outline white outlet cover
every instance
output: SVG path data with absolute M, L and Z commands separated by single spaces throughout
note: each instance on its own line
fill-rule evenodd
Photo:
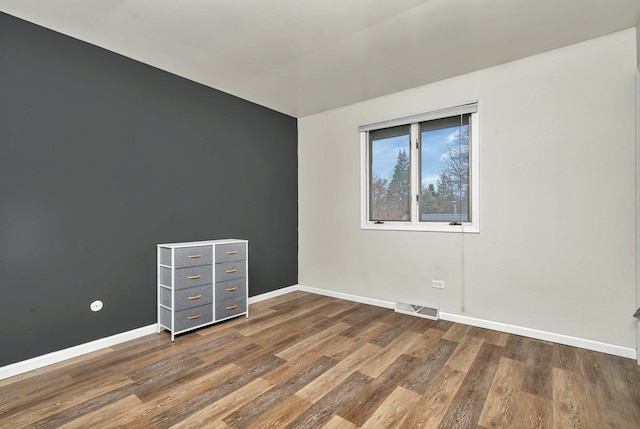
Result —
M 437 288 L 444 289 L 445 285 L 445 282 L 441 280 L 432 280 L 432 286 L 433 288 Z
M 102 301 L 98 300 L 92 302 L 90 306 L 91 310 L 95 312 L 99 311 L 103 308 L 103 304 Z

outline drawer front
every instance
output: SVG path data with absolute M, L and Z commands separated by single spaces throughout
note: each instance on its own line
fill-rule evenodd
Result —
M 181 289 L 175 291 L 175 309 L 178 311 L 202 305 L 213 303 L 213 285 L 211 284 L 206 285 L 190 288 Z
M 225 301 L 231 299 L 246 299 L 246 282 L 244 276 L 243 278 L 235 279 L 221 282 L 217 282 L 215 286 L 216 297 L 216 301 Z
M 246 299 L 242 298 L 243 299 L 233 299 L 222 301 L 216 302 L 216 320 L 220 320 L 223 319 L 246 312 Z
M 212 265 L 203 265 L 203 266 L 175 269 L 174 272 L 175 289 L 179 289 L 213 283 L 212 282 Z
M 210 304 L 174 312 L 175 322 L 175 332 L 199 326 L 213 321 L 213 315 L 212 311 L 214 307 Z
M 216 275 L 216 282 L 219 282 L 234 279 L 241 278 L 246 276 L 246 261 L 237 261 L 235 262 L 230 262 L 217 264 L 215 265 Z
M 219 245 L 215 245 L 215 262 L 220 263 L 234 261 L 241 261 L 246 259 L 246 243 L 242 242 L 238 242 L 240 243 L 235 243 Z
M 213 263 L 213 253 L 212 246 L 195 246 L 193 247 L 178 248 L 174 249 L 174 258 L 175 268 L 179 268 L 197 266 L 211 264 Z

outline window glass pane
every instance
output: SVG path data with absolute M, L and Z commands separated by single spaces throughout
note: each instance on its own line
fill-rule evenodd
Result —
M 369 184 L 370 193 L 369 198 L 370 206 L 369 221 L 410 221 L 410 125 L 372 131 L 369 134 L 370 171 Z
M 469 122 L 470 114 L 424 122 L 420 123 L 420 151 L 421 163 L 420 175 L 421 193 L 419 211 L 419 221 L 424 222 L 468 222 L 470 218 L 469 153 L 469 135 L 470 131 Z

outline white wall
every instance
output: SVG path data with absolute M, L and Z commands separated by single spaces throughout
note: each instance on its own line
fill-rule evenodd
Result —
M 636 269 L 635 200 L 635 94 L 636 38 L 634 28 L 590 41 L 488 69 L 300 119 L 299 126 L 299 281 L 302 285 L 390 301 L 405 299 L 439 305 L 443 311 L 635 348 L 634 306 Z M 359 125 L 445 107 L 475 99 L 479 100 L 480 130 L 481 196 L 480 234 L 461 234 L 360 230 L 360 204 Z M 445 280 L 446 288 L 440 291 L 431 287 L 431 279 Z M 461 287 L 463 250 L 464 254 L 464 310 Z

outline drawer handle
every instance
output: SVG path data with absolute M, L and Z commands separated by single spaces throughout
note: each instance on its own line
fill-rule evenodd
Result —
M 188 276 L 187 278 L 190 280 L 198 279 L 202 277 L 202 275 L 195 275 L 193 276 Z
M 196 314 L 198 315 L 190 316 L 189 315 L 188 320 L 192 320 L 197 319 L 201 317 L 201 314 Z
M 201 254 L 196 254 L 198 255 L 189 255 L 188 258 L 191 259 L 197 259 L 201 257 Z
M 226 273 L 233 273 L 237 272 L 237 269 L 230 269 L 226 270 Z
M 201 293 L 200 295 L 193 296 L 189 296 L 188 299 L 189 300 L 196 300 L 201 298 L 202 297 Z
M 237 303 L 236 305 L 228 306 L 226 308 L 227 310 L 231 310 L 236 308 L 238 307 Z
M 232 250 L 234 251 L 227 251 L 226 254 L 231 255 L 236 254 L 239 252 L 236 250 Z
M 226 291 L 230 291 L 229 292 L 237 290 L 237 287 L 232 287 L 234 288 L 227 288 Z

